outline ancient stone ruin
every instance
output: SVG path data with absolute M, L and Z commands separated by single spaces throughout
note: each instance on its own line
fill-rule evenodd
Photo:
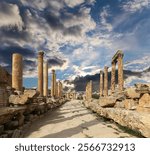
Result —
M 105 117 L 108 119 L 114 120 L 114 121 L 122 126 L 126 127 L 144 136 L 145 137 L 150 137 L 150 122 L 148 118 L 149 118 L 150 114 L 150 84 L 135 84 L 135 86 L 134 87 L 124 88 L 123 69 L 123 52 L 119 50 L 116 53 L 113 57 L 111 62 L 112 66 L 111 75 L 111 93 L 108 93 L 108 67 L 104 66 L 104 71 L 101 70 L 100 73 L 99 99 L 96 99 L 92 98 L 91 86 L 88 82 L 86 89 L 85 95 L 86 97 L 84 101 L 85 106 L 95 112 L 101 116 Z M 116 89 L 116 64 L 118 61 L 118 89 Z
M 124 88 L 123 67 L 123 52 L 119 50 L 113 57 L 111 61 L 111 81 L 108 81 L 108 73 L 109 69 L 106 65 L 103 70 L 100 71 L 100 75 L 99 80 L 100 81 L 98 99 L 94 98 L 93 89 L 93 83 L 90 79 L 86 85 L 85 94 L 81 95 L 74 90 L 64 91 L 62 81 L 58 81 L 56 72 L 53 68 L 51 71 L 51 87 L 49 90 L 48 82 L 49 78 L 48 74 L 49 68 L 48 62 L 44 60 L 44 52 L 42 51 L 39 52 L 37 57 L 38 67 L 38 78 L 37 89 L 32 88 L 28 89 L 23 87 L 23 56 L 15 52 L 12 56 L 12 76 L 0 66 L 0 138 L 15 137 L 24 137 L 24 131 L 36 120 L 44 116 L 44 114 L 60 106 L 66 102 L 71 100 L 75 100 L 79 99 L 82 100 L 84 106 L 101 116 L 108 119 L 112 120 L 122 126 L 132 130 L 137 133 L 144 137 L 150 137 L 150 123 L 149 119 L 150 113 L 150 84 L 135 84 L 134 87 Z M 116 79 L 116 65 L 118 62 L 118 79 Z M 111 83 L 110 89 L 109 87 L 109 83 Z
M 0 66 L 0 137 L 3 138 L 12 137 L 14 138 L 19 137 L 23 137 L 24 131 L 24 129 L 28 128 L 32 122 L 41 117 L 47 112 L 61 105 L 67 101 L 63 96 L 63 86 L 61 82 L 61 81 L 56 82 L 56 75 L 55 70 L 52 70 L 52 75 L 51 94 L 48 92 L 50 92 L 48 88 L 48 63 L 44 61 L 44 52 L 39 52 L 38 55 L 38 85 L 37 90 L 35 89 L 29 89 L 23 88 L 23 58 L 21 54 L 15 53 L 12 55 L 12 76 L 2 68 Z

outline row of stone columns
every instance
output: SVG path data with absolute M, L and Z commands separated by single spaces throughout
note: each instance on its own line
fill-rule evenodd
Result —
M 23 59 L 21 54 L 15 53 L 12 57 L 12 87 L 19 91 L 22 91 L 23 85 Z M 44 52 L 39 52 L 38 55 L 38 90 L 40 94 L 40 96 L 48 96 L 48 62 L 43 63 Z M 55 70 L 52 70 L 52 74 L 51 89 L 51 96 L 54 97 L 61 97 L 62 95 L 62 84 L 59 80 L 59 82 L 56 82 L 56 77 Z
M 112 59 L 112 64 L 111 79 L 111 93 L 113 94 L 115 91 L 115 86 L 116 76 L 115 78 L 116 72 L 116 64 L 118 61 L 118 88 L 119 92 L 122 92 L 123 90 L 124 85 L 123 74 L 123 55 L 122 51 L 118 50 L 120 51 L 117 51 L 117 52 Z M 104 68 L 104 74 L 103 71 L 100 71 L 100 97 L 104 96 L 108 96 L 108 68 L 106 65 Z
M 115 87 L 116 77 L 115 79 L 116 71 L 116 65 L 118 61 L 118 88 L 119 92 L 122 92 L 124 87 L 123 71 L 123 52 L 119 50 L 120 51 L 116 51 L 118 52 L 113 56 L 112 61 L 112 65 L 111 80 L 111 93 L 113 94 L 115 91 Z
M 91 80 L 87 83 L 86 88 L 86 100 L 88 100 L 92 99 L 92 81 Z

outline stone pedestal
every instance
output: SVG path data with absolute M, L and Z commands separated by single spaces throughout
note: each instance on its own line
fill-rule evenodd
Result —
M 104 96 L 103 95 L 103 71 L 100 71 L 100 97 Z
M 43 96 L 43 58 L 44 52 L 39 52 L 38 55 L 38 90 L 40 94 L 40 96 Z
M 47 98 L 48 94 L 48 63 L 46 61 L 44 64 L 44 96 L 46 96 Z
M 22 59 L 22 55 L 15 53 L 14 55 L 13 53 L 12 60 L 12 87 L 16 89 L 18 91 L 22 91 L 23 79 L 23 70 L 22 68 L 23 64 Z
M 108 96 L 108 67 L 106 65 L 104 68 L 104 96 Z

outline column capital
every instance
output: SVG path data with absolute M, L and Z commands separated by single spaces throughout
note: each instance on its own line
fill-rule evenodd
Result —
M 38 56 L 44 56 L 44 52 L 43 51 L 39 51 L 41 52 L 38 52 Z

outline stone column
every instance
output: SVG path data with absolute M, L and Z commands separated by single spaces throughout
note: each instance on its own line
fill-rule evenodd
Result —
M 122 91 L 123 91 L 124 84 L 123 73 L 123 54 L 119 54 L 118 57 L 118 83 L 120 93 Z
M 115 91 L 115 77 L 116 67 L 116 63 L 114 62 L 112 62 L 112 66 L 111 77 L 111 93 L 113 94 Z
M 23 71 L 22 67 L 23 69 L 22 55 L 15 53 L 14 55 L 13 53 L 12 60 L 12 87 L 19 91 L 22 91 L 23 79 Z
M 106 65 L 104 68 L 104 96 L 108 96 L 108 67 Z
M 61 98 L 62 96 L 62 84 L 59 80 L 58 85 L 58 97 Z
M 55 97 L 58 98 L 58 82 L 56 82 L 55 91 Z
M 89 99 L 93 98 L 92 97 L 92 81 L 90 79 L 89 86 Z
M 40 96 L 43 96 L 43 58 L 44 52 L 39 52 L 38 55 L 38 90 L 40 94 Z
M 103 71 L 100 71 L 100 97 L 104 96 L 103 95 Z
M 55 70 L 52 70 L 52 74 L 51 85 L 51 96 L 54 97 L 55 97 Z
M 44 96 L 47 97 L 48 95 L 48 62 L 45 62 L 44 65 Z

